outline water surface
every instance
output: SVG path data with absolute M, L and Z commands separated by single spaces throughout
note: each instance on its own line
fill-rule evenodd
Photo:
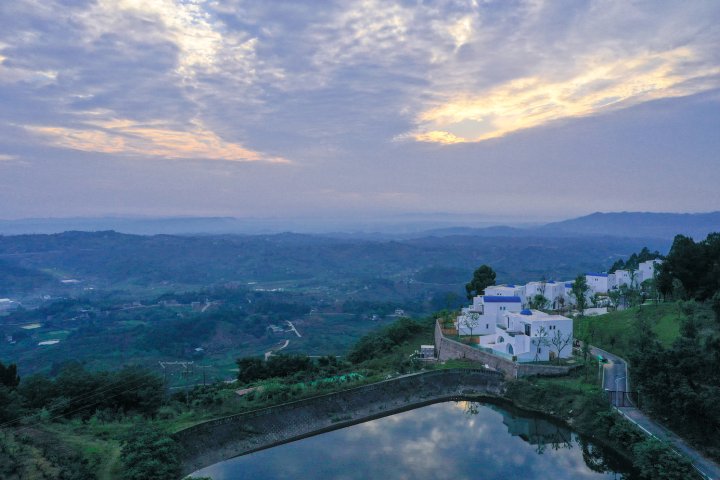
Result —
M 559 423 L 510 409 L 469 402 L 445 402 L 397 414 L 224 461 L 194 473 L 193 476 L 209 476 L 216 480 L 249 478 L 259 479 L 416 479 L 536 479 L 573 480 L 578 479 L 635 478 L 628 474 L 629 468 L 614 455 L 592 444 Z

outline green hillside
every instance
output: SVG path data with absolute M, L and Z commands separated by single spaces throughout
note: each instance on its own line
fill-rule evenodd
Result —
M 615 312 L 610 312 L 605 315 L 590 317 L 578 318 L 574 320 L 575 337 L 582 339 L 589 339 L 591 344 L 626 358 L 630 349 L 630 342 L 633 336 L 633 325 L 641 318 L 646 318 L 663 346 L 669 347 L 680 334 L 680 326 L 684 317 L 677 303 L 662 303 L 655 305 L 645 305 Z

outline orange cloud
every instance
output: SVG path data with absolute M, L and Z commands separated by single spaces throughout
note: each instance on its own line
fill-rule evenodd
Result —
M 679 48 L 674 50 L 657 54 L 648 54 L 612 61 L 593 58 L 585 59 L 583 72 L 559 81 L 539 76 L 517 79 L 489 89 L 480 94 L 459 93 L 447 95 L 447 99 L 439 105 L 421 112 L 417 119 L 419 128 L 407 136 L 418 141 L 446 144 L 482 141 L 503 136 L 516 131 L 539 126 L 558 119 L 586 116 L 613 108 L 623 108 L 650 100 L 689 95 L 718 85 L 719 67 L 708 67 L 696 64 L 693 52 L 688 48 Z
M 291 163 L 286 158 L 270 156 L 246 148 L 240 144 L 225 141 L 213 132 L 199 125 L 194 125 L 190 130 L 180 130 L 168 128 L 153 124 L 142 124 L 124 119 L 111 120 L 87 122 L 88 128 L 84 129 L 57 127 L 31 126 L 26 127 L 31 131 L 48 138 L 51 144 L 64 148 L 90 152 L 117 154 L 126 154 L 176 159 L 202 159 L 247 162 Z

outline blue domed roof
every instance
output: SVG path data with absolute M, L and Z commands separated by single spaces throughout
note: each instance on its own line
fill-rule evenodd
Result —
M 532 315 L 532 311 L 528 309 L 523 309 L 520 313 L 523 315 Z

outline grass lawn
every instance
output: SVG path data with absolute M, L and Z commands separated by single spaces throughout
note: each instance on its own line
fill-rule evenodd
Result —
M 630 349 L 630 341 L 634 332 L 634 325 L 640 316 L 649 320 L 653 330 L 664 346 L 670 346 L 679 335 L 680 326 L 684 315 L 675 303 L 664 303 L 656 305 L 646 305 L 598 316 L 579 318 L 574 320 L 575 337 L 580 338 L 589 338 L 591 343 L 603 349 L 621 356 L 626 357 Z

